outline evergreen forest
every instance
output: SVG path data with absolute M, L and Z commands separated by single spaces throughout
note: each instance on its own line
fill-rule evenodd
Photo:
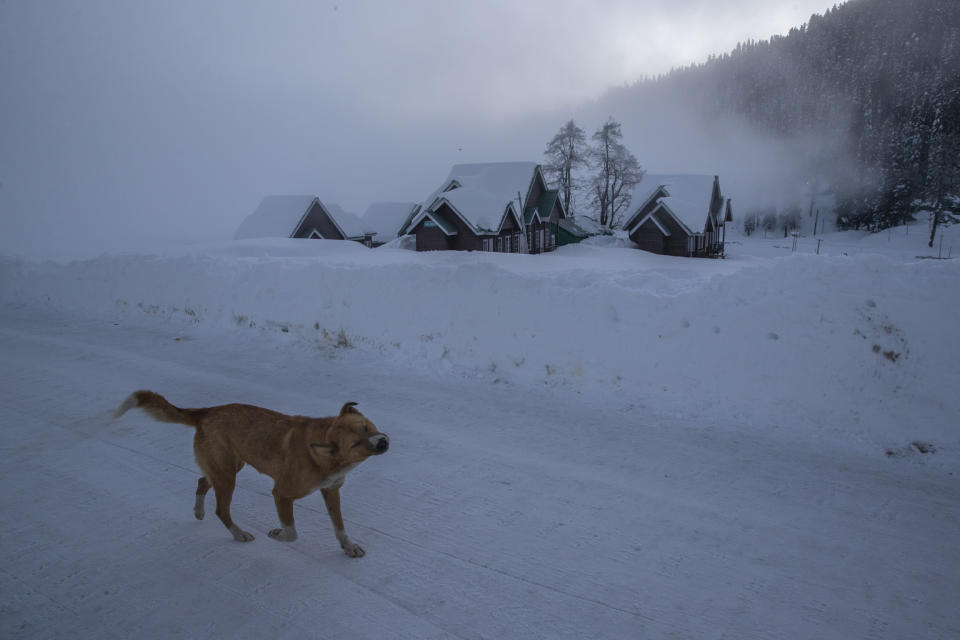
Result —
M 706 119 L 735 117 L 763 135 L 812 142 L 805 146 L 796 179 L 798 191 L 808 193 L 811 203 L 817 195 L 828 194 L 836 201 L 837 227 L 877 231 L 928 215 L 934 236 L 937 225 L 960 221 L 960 0 L 852 0 L 810 18 L 808 23 L 768 40 L 742 42 L 734 50 L 694 65 L 611 90 L 609 98 L 641 108 L 647 101 L 682 100 Z

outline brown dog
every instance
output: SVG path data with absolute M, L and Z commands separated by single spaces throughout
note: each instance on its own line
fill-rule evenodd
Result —
M 115 412 L 117 418 L 132 408 L 141 408 L 158 421 L 186 424 L 196 428 L 194 443 L 195 458 L 204 475 L 198 481 L 194 513 L 198 520 L 204 518 L 204 497 L 212 485 L 216 496 L 216 513 L 237 541 L 246 542 L 255 538 L 232 522 L 230 507 L 236 475 L 245 462 L 275 480 L 273 492 L 281 526 L 267 534 L 273 539 L 290 542 L 297 539 L 293 513 L 293 502 L 320 488 L 340 546 L 349 557 L 364 556 L 364 550 L 347 536 L 341 515 L 339 490 L 347 473 L 370 456 L 385 453 L 389 446 L 389 438 L 355 408 L 356 403 L 346 403 L 337 417 L 316 418 L 287 415 L 252 405 L 234 404 L 195 409 L 181 409 L 172 405 L 162 395 L 142 390 L 131 394 Z

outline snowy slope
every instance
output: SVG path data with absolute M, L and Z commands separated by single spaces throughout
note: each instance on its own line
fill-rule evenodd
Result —
M 829 236 L 820 255 L 790 253 L 789 240 L 744 240 L 725 261 L 670 259 L 623 248 L 569 247 L 551 255 L 425 254 L 321 241 L 242 242 L 62 264 L 0 260 L 0 415 L 3 419 L 0 636 L 15 637 L 626 638 L 946 638 L 960 634 L 954 603 L 960 598 L 956 408 L 960 268 L 956 261 L 920 260 L 922 232 L 901 237 Z M 342 556 L 318 497 L 297 502 L 299 541 L 288 546 L 265 537 L 275 522 L 270 480 L 248 469 L 240 474 L 233 516 L 258 539 L 236 544 L 214 517 L 198 523 L 191 514 L 196 473 L 187 427 L 155 423 L 136 411 L 115 422 L 108 413 L 131 389 L 151 387 L 185 407 L 243 400 L 289 412 L 325 415 L 351 399 L 392 438 L 392 451 L 354 471 L 343 490 L 347 529 L 369 554 L 358 561 Z M 936 453 L 919 453 L 912 441 L 934 444 Z

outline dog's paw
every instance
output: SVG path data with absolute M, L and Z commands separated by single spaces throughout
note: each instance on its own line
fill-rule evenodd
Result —
M 298 537 L 296 530 L 291 527 L 285 527 L 283 528 L 279 528 L 269 531 L 268 536 L 273 539 L 284 542 L 294 542 Z
M 343 529 L 335 530 L 336 537 L 344 552 L 347 556 L 356 558 L 365 555 L 364 550 L 358 545 L 352 541 Z
M 242 530 L 235 525 L 229 529 L 230 531 L 236 541 L 243 542 L 247 542 L 252 541 L 255 539 L 253 535 L 247 532 Z

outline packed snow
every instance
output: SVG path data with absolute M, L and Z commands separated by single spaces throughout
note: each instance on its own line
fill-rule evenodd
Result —
M 0 636 L 13 638 L 194 637 L 445 638 L 943 638 L 960 636 L 960 577 L 957 391 L 960 386 L 960 262 L 953 258 L 954 229 L 932 250 L 920 224 L 873 235 L 850 232 L 798 238 L 732 237 L 725 260 L 672 258 L 640 252 L 622 237 L 595 239 L 537 256 L 452 252 L 416 253 L 392 244 L 372 250 L 352 242 L 280 239 L 235 241 L 66 261 L 0 258 L 3 447 Z M 297 501 L 298 542 L 286 544 L 266 538 L 276 523 L 270 479 L 247 468 L 239 474 L 233 518 L 257 540 L 237 544 L 214 516 L 197 523 L 192 512 L 197 475 L 189 430 L 133 412 L 114 422 L 109 413 L 136 388 L 151 388 L 182 407 L 244 401 L 291 413 L 329 415 L 351 400 L 391 438 L 391 451 L 353 471 L 342 490 L 347 532 L 368 551 L 362 560 L 343 556 L 318 496 Z

